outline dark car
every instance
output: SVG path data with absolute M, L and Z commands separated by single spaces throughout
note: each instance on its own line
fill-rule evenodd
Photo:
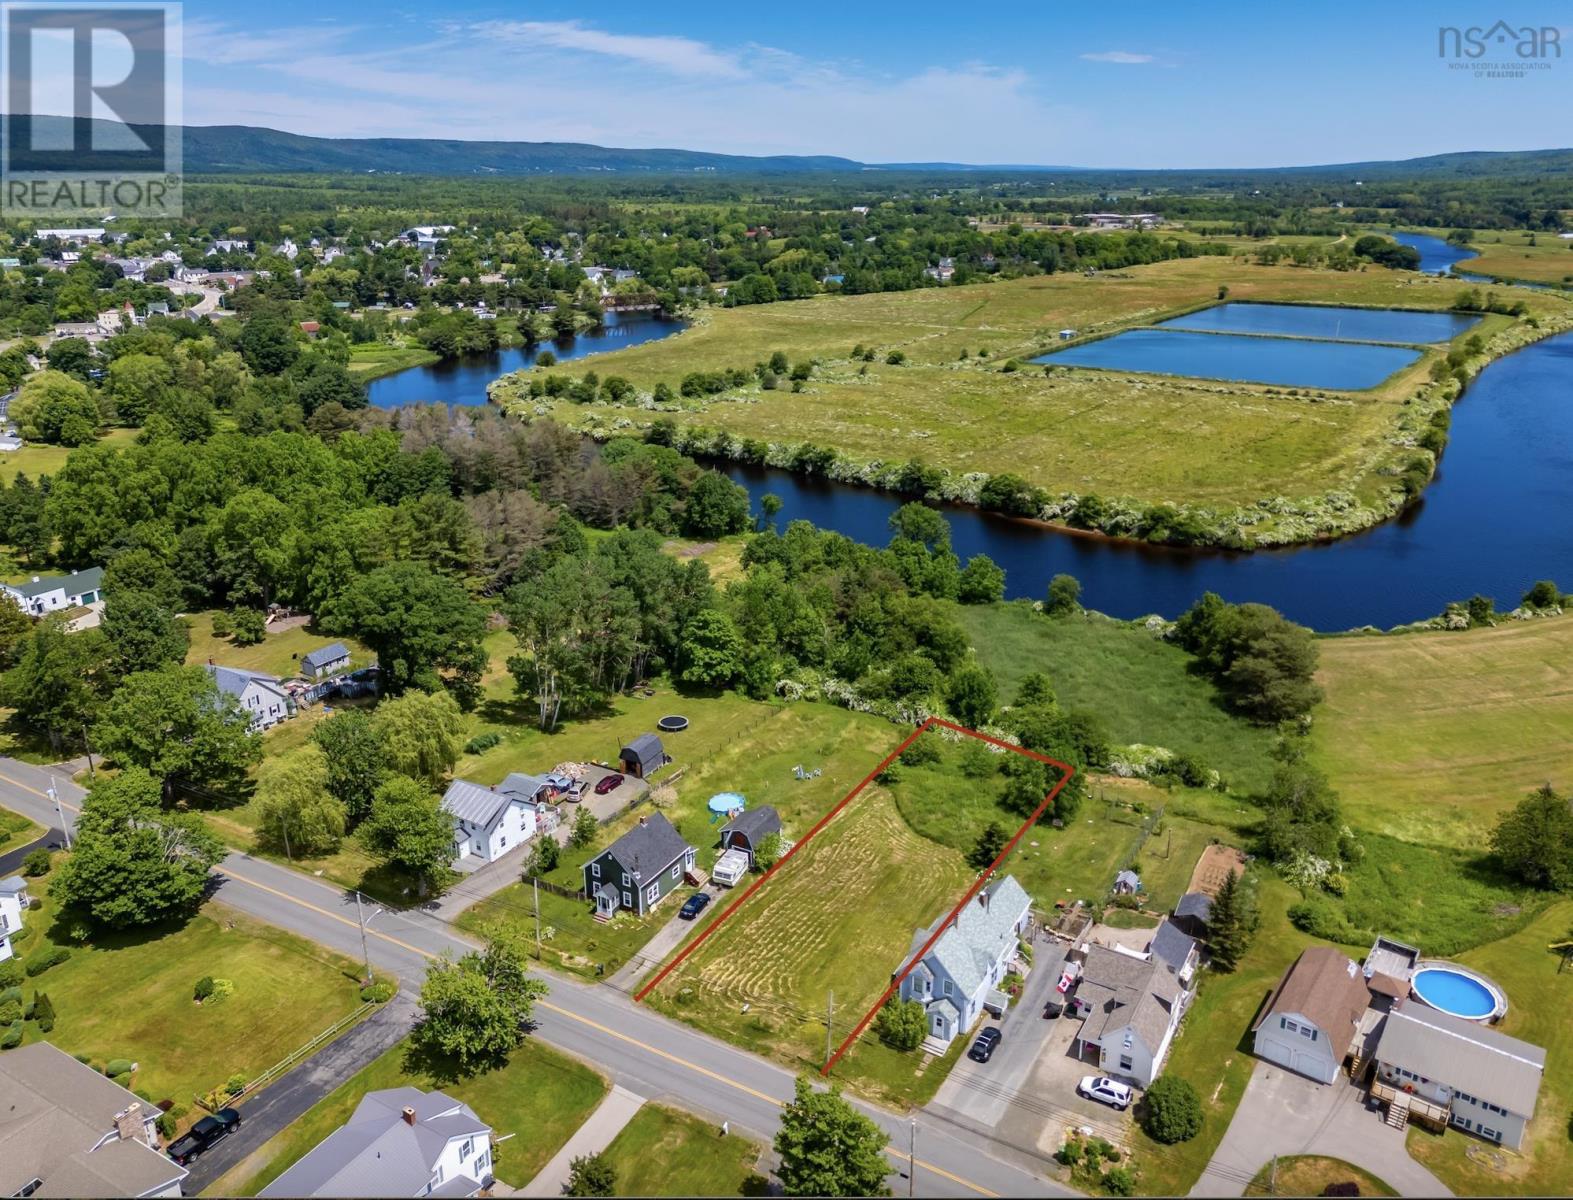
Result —
M 619 773 L 611 773 L 596 783 L 594 790 L 597 795 L 605 795 L 621 786 L 624 781 L 624 776 Z
M 1063 998 L 1056 994 L 1047 1001 L 1043 1014 L 1044 1019 L 1057 1019 L 1063 1015 L 1066 1007 L 1066 1002 Z
M 707 892 L 694 892 L 685 902 L 679 911 L 679 918 L 686 920 L 694 920 L 710 902 L 712 898 Z
M 182 1136 L 169 1147 L 169 1155 L 177 1164 L 186 1165 L 216 1143 L 240 1127 L 241 1121 L 240 1113 L 232 1108 L 224 1108 L 212 1115 L 200 1119 Z
M 1002 1034 L 998 1027 L 990 1026 L 982 1030 L 978 1035 L 973 1045 L 968 1052 L 968 1057 L 977 1062 L 982 1063 L 988 1062 L 1002 1039 Z

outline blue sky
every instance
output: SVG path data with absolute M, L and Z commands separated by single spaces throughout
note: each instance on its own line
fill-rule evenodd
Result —
M 582 141 L 621 146 L 671 146 L 739 153 L 830 153 L 871 161 L 937 160 L 1111 166 L 1256 166 L 1405 157 L 1463 149 L 1525 149 L 1573 145 L 1573 9 L 1564 4 L 1410 3 L 1282 3 L 960 4 L 823 2 L 630 4 L 466 3 L 412 7 L 364 0 L 287 0 L 254 7 L 190 0 L 184 6 L 184 118 L 187 124 L 252 124 L 327 136 L 404 136 Z M 1498 20 L 1559 30 L 1563 53 L 1524 79 L 1478 78 L 1438 57 L 1438 25 L 1489 26 Z

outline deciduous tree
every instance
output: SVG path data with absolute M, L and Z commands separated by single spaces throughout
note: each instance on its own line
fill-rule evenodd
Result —
M 444 885 L 451 873 L 449 863 L 453 856 L 454 828 L 452 816 L 441 808 L 437 798 L 420 783 L 405 776 L 396 776 L 384 782 L 377 791 L 369 816 L 362 827 L 360 836 L 363 843 L 387 865 L 415 879 L 421 896 L 426 896 L 433 887 Z
M 837 1084 L 824 1091 L 816 1090 L 805 1076 L 796 1080 L 794 1100 L 783 1108 L 774 1147 L 781 1161 L 777 1173 L 786 1195 L 813 1197 L 885 1196 L 891 1194 L 885 1179 L 891 1169 L 882 1152 L 889 1139 L 882 1129 L 843 1098 Z
M 384 753 L 388 768 L 435 788 L 447 776 L 463 751 L 465 742 L 463 717 L 454 698 L 446 692 L 410 692 L 379 705 L 371 720 L 372 729 Z
M 498 923 L 484 930 L 485 946 L 454 961 L 443 958 L 429 969 L 421 990 L 422 1017 L 415 1036 L 427 1048 L 449 1058 L 464 1073 L 505 1060 L 524 1038 L 537 1000 L 549 991 L 545 982 L 528 977 L 526 944 L 522 930 Z
M 253 803 L 259 818 L 259 834 L 272 845 L 283 848 L 289 856 L 301 855 L 309 857 L 330 853 L 338 847 L 346 826 L 345 806 L 327 790 L 327 759 L 315 744 L 309 744 L 296 752 L 267 759 L 259 770 Z
M 368 714 L 358 709 L 345 709 L 315 726 L 311 736 L 325 757 L 327 790 L 344 805 L 348 821 L 352 825 L 363 819 L 370 811 L 375 793 L 386 775 L 387 767 L 382 743 Z

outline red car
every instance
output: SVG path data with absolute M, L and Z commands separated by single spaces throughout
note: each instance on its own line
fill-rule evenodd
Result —
M 594 790 L 597 795 L 605 795 L 620 787 L 624 781 L 624 776 L 619 773 L 612 773 L 603 778 L 595 785 Z

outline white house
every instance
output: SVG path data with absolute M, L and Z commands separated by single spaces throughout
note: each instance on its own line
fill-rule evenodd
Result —
M 1323 945 L 1307 948 L 1284 973 L 1253 1029 L 1253 1050 L 1259 1057 L 1322 1083 L 1332 1083 L 1343 1063 L 1355 1049 L 1360 1026 L 1371 1001 L 1370 988 L 1358 965 L 1335 947 Z
M 10 938 L 22 928 L 22 915 L 29 903 L 26 882 L 19 875 L 0 880 L 0 962 L 15 957 Z
M 250 713 L 252 730 L 264 730 L 293 715 L 295 706 L 277 677 L 258 672 L 216 665 L 210 662 L 205 666 L 221 692 L 235 697 L 241 708 Z
M 425 1092 L 408 1086 L 365 1093 L 349 1120 L 258 1193 L 259 1197 L 471 1197 L 494 1183 L 491 1129 L 469 1106 L 438 1091 Z
M 0 583 L 0 591 L 30 615 L 41 616 L 51 612 L 94 604 L 102 600 L 103 568 L 94 567 L 81 571 L 73 571 L 70 575 L 48 577 L 32 576 L 30 580 L 21 584 Z
M 1194 976 L 1198 958 L 1196 942 L 1164 921 L 1145 953 L 1093 944 L 1086 947 L 1075 992 L 1073 1013 L 1084 1020 L 1074 1044 L 1078 1058 L 1094 1055 L 1103 1073 L 1132 1080 L 1145 1088 L 1158 1076 L 1174 1035 L 1194 994 Z
M 47 1042 L 34 1042 L 0 1054 L 0 1196 L 180 1197 L 187 1172 L 163 1154 L 156 1126 L 159 1109 Z
M 916 1001 L 925 1005 L 929 1037 L 945 1044 L 968 1031 L 987 1009 L 1002 1011 L 1009 999 L 996 990 L 1018 955 L 1020 933 L 1026 928 L 1032 901 L 1012 876 L 1002 876 L 984 887 L 973 902 L 966 904 L 931 947 L 901 980 L 899 994 L 902 1001 Z M 917 955 L 933 936 L 934 924 L 915 933 L 908 957 Z
M 512 773 L 493 789 L 466 780 L 455 780 L 443 795 L 442 806 L 454 818 L 454 858 L 461 860 L 474 855 L 489 863 L 534 837 L 541 822 L 539 810 L 551 786 L 544 780 L 520 773 Z
M 350 654 L 347 647 L 341 642 L 334 642 L 329 645 L 312 650 L 301 657 L 301 674 L 307 678 L 318 679 L 340 673 L 348 669 L 350 664 Z

